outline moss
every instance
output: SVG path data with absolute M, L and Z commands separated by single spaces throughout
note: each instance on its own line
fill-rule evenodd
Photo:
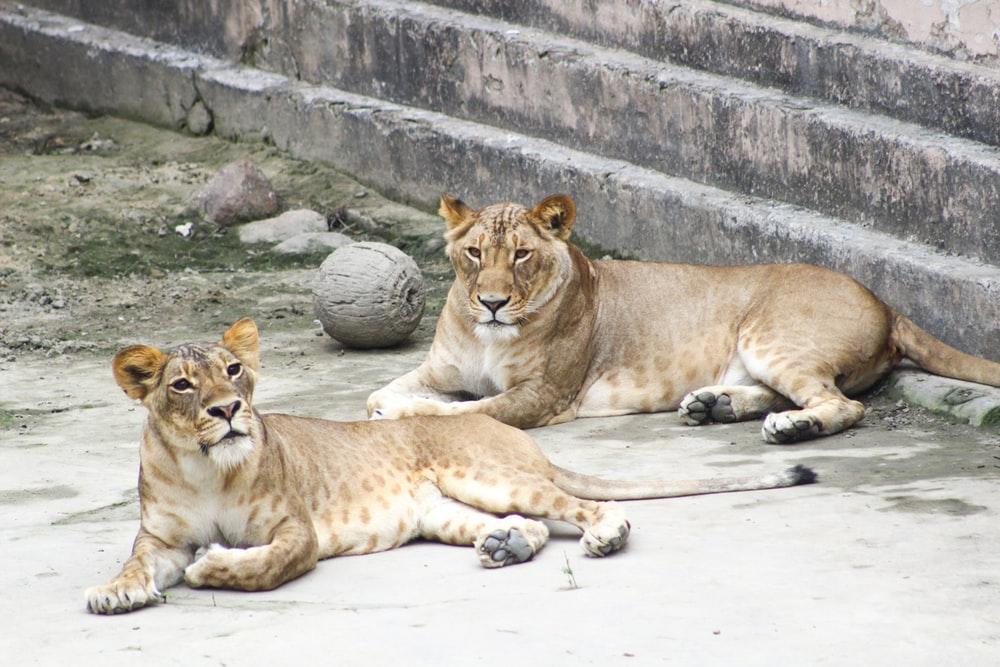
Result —
M 988 411 L 981 420 L 979 426 L 984 427 L 997 429 L 1000 428 L 1000 407 L 996 407 Z
M 268 271 L 316 266 L 326 256 L 326 252 L 297 255 L 283 255 L 270 252 L 265 248 L 242 245 L 235 229 L 217 229 L 213 224 L 191 217 L 179 216 L 167 222 L 151 225 L 117 223 L 104 217 L 85 218 L 86 234 L 77 238 L 67 237 L 49 242 L 47 254 L 38 261 L 41 269 L 77 277 L 112 277 L 173 271 L 186 269 L 216 271 Z M 193 224 L 193 234 L 186 238 L 175 231 L 175 226 Z

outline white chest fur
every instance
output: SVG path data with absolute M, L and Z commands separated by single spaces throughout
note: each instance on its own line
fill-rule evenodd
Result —
M 246 531 L 249 509 L 247 505 L 235 502 L 225 488 L 225 472 L 210 457 L 198 453 L 181 457 L 178 463 L 184 484 L 155 490 L 155 495 L 162 501 L 172 501 L 154 504 L 148 508 L 148 514 L 144 520 L 148 529 L 155 534 L 172 535 L 183 539 L 194 546 L 204 546 L 218 541 L 231 546 L 248 546 Z M 183 518 L 183 524 L 178 523 L 177 517 Z
M 475 395 L 483 397 L 492 396 L 507 390 L 511 383 L 511 375 L 513 356 L 513 340 L 506 336 L 496 336 L 487 330 L 484 334 L 477 333 L 478 345 L 470 346 L 469 350 L 464 350 L 460 357 L 455 360 L 461 377 L 462 385 Z

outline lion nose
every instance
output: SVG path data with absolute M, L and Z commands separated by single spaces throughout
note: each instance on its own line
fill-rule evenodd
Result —
M 231 421 L 232 417 L 241 408 L 241 401 L 237 400 L 227 405 L 211 406 L 207 411 L 210 416 L 227 419 L 227 421 Z
M 479 301 L 491 311 L 495 315 L 499 309 L 506 305 L 510 300 L 509 298 L 503 299 L 485 299 L 481 297 L 477 297 Z

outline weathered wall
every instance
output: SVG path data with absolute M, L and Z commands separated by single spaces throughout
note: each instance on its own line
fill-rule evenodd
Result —
M 179 45 L 216 56 L 238 61 L 245 55 L 244 51 L 256 43 L 255 34 L 265 24 L 272 5 L 284 5 L 283 0 L 33 0 L 26 0 L 26 4 L 167 43 Z
M 774 10 L 794 16 L 813 19 L 843 27 L 872 31 L 882 36 L 905 41 L 964 60 L 1000 63 L 1000 0 L 729 0 L 730 4 Z

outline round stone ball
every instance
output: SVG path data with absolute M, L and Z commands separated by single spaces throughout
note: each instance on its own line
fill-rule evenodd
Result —
M 425 294 L 422 273 L 413 259 L 396 247 L 380 242 L 360 242 L 337 249 L 323 261 L 313 286 L 314 310 L 326 333 L 346 346 L 356 348 L 377 348 L 393 346 L 405 340 L 417 327 L 424 312 Z

